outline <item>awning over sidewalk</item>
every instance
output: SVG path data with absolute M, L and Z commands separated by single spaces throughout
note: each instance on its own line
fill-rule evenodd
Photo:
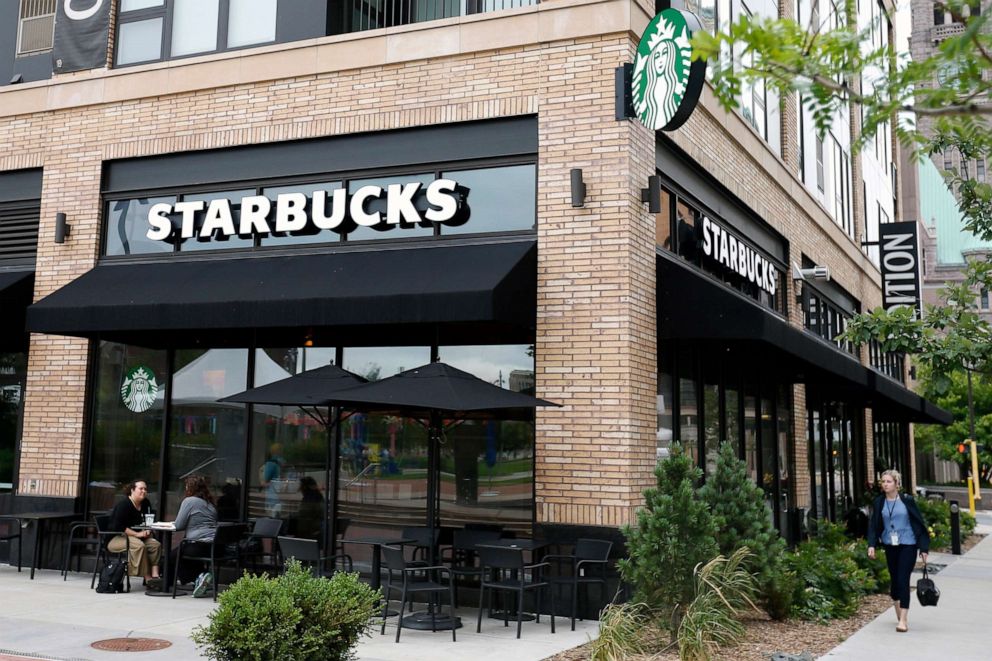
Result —
M 840 396 L 855 397 L 866 406 L 871 407 L 879 419 L 941 424 L 951 424 L 951 415 L 885 376 L 863 365 L 852 356 L 833 345 L 788 323 L 785 319 L 734 292 L 722 283 L 668 256 L 656 256 L 657 271 L 659 338 L 756 343 L 789 362 L 791 369 L 786 370 L 796 381 L 816 385 L 827 392 L 834 391 Z
M 21 269 L 19 270 L 0 270 L 0 351 L 18 351 L 26 349 L 27 335 L 25 328 L 25 310 L 33 300 L 34 269 Z
M 536 245 L 532 239 L 513 243 L 404 247 L 274 256 L 249 255 L 236 258 L 180 259 L 121 263 L 105 262 L 28 308 L 28 328 L 33 332 L 92 337 L 143 337 L 158 345 L 166 343 L 163 335 L 231 329 L 325 328 L 439 324 L 500 324 L 533 328 L 536 291 Z

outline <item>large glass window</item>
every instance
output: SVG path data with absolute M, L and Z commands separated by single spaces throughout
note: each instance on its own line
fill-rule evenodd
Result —
M 147 238 L 148 225 L 147 220 L 150 208 L 156 204 L 162 203 L 175 204 L 176 197 L 154 197 L 127 199 L 107 202 L 107 224 L 105 255 L 123 255 L 174 252 L 175 246 L 167 241 L 153 241 Z
M 217 49 L 217 33 L 219 6 L 219 0 L 173 0 L 171 53 L 173 57 L 213 51 Z
M 208 214 L 210 203 L 216 200 L 226 200 L 230 202 L 230 210 L 235 229 L 239 225 L 241 214 L 241 198 L 255 194 L 253 188 L 223 192 L 190 194 L 183 196 L 183 202 L 204 202 L 205 210 L 196 214 L 197 220 L 197 237 L 185 239 L 180 246 L 181 251 L 215 250 L 222 248 L 246 248 L 254 245 L 253 239 L 234 236 L 222 236 L 216 233 L 208 239 L 199 238 L 199 226 Z
M 704 457 L 704 469 L 706 476 L 715 472 L 720 443 L 724 438 L 721 433 L 720 396 L 720 369 L 718 364 L 707 360 L 704 366 L 704 379 L 702 395 L 703 399 L 703 425 Z
M 0 353 L 0 493 L 9 492 L 13 489 L 14 462 L 22 427 L 23 405 L 27 371 L 27 353 Z
M 325 243 L 339 240 L 339 234 L 332 232 L 325 231 L 314 234 L 298 235 L 272 235 L 261 237 L 260 244 L 265 247 L 280 245 L 319 243 Z M 270 200 L 276 200 L 278 195 L 286 193 L 302 193 L 311 199 L 315 191 L 325 191 L 329 193 L 342 187 L 341 182 L 328 182 L 324 183 L 307 184 L 273 187 L 267 187 L 261 192 Z
M 434 235 L 435 229 L 433 224 L 425 225 L 404 226 L 401 230 L 398 226 L 381 223 L 373 227 L 363 226 L 356 226 L 347 235 L 347 241 L 373 240 L 382 238 L 417 237 L 429 237 Z M 389 185 L 419 182 L 426 185 L 435 179 L 432 173 L 403 175 L 352 180 L 348 182 L 348 192 L 352 196 L 362 188 L 368 186 L 378 186 L 385 191 Z M 380 213 L 385 218 L 386 210 L 386 196 L 367 201 L 364 206 L 364 210 L 370 214 Z
M 122 23 L 118 26 L 117 47 L 117 65 L 123 65 L 153 61 L 161 58 L 162 30 L 164 18 L 153 18 L 151 19 Z
M 245 405 L 235 403 L 221 403 L 216 400 L 243 391 L 247 386 L 248 349 L 187 349 L 175 351 L 172 386 L 168 457 L 168 475 L 165 509 L 167 519 L 173 518 L 182 499 L 185 478 L 193 474 L 206 475 L 212 486 L 215 497 L 220 497 L 222 485 L 244 481 Z
M 276 33 L 277 0 L 231 0 L 229 14 L 227 42 L 228 47 L 232 48 L 275 41 Z
M 110 510 L 121 496 L 121 488 L 132 480 L 146 480 L 154 509 L 160 510 L 156 499 L 161 472 L 161 457 L 168 378 L 168 352 L 109 342 L 100 342 L 98 349 L 94 392 L 93 425 L 88 486 L 88 504 L 90 511 Z
M 671 446 L 674 436 L 674 419 L 673 415 L 674 397 L 673 369 L 671 352 L 663 351 L 659 355 L 659 368 L 657 402 L 656 457 L 659 461 L 669 456 Z
M 492 232 L 536 229 L 536 167 L 531 164 L 495 168 L 449 171 L 443 173 L 443 177 L 456 181 L 469 189 L 468 201 L 471 211 L 469 221 L 459 226 L 441 226 L 441 235 Z

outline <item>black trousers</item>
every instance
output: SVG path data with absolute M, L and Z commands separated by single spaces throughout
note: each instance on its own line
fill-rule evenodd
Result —
M 184 557 L 182 562 L 177 569 L 176 579 L 177 577 L 180 584 L 184 584 L 193 582 L 199 574 L 207 570 L 208 564 L 203 562 L 191 560 Z M 200 542 L 188 543 L 184 549 L 184 555 L 189 555 L 206 556 L 210 554 L 212 542 Z M 176 560 L 178 559 L 178 546 L 174 546 L 170 551 L 168 561 L 171 567 L 175 567 Z M 168 586 L 170 590 L 172 586 Z
M 909 584 L 912 571 L 915 565 L 918 549 L 916 545 L 900 545 L 896 546 L 882 545 L 885 551 L 887 564 L 890 575 L 890 595 L 893 600 L 899 600 L 901 608 L 908 609 L 910 604 L 910 589 Z

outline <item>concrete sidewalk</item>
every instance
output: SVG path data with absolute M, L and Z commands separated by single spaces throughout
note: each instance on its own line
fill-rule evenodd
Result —
M 939 605 L 934 608 L 921 608 L 913 593 L 908 621 L 909 633 L 895 632 L 896 616 L 892 607 L 821 659 L 855 661 L 877 661 L 881 659 L 898 659 L 902 661 L 933 661 L 937 659 L 953 659 L 957 661 L 982 661 L 992 658 L 992 639 L 987 628 L 992 606 L 992 535 L 962 556 L 930 554 L 929 564 L 947 564 L 946 568 L 931 576 L 941 593 Z M 979 532 L 992 533 L 992 514 L 978 511 Z M 917 571 L 910 583 L 915 586 L 915 579 L 922 575 Z
M 146 597 L 139 581 L 134 582 L 132 593 L 115 595 L 98 594 L 91 590 L 89 576 L 72 573 L 64 583 L 58 571 L 39 571 L 34 581 L 29 580 L 27 570 L 19 574 L 15 568 L 2 563 L 0 567 L 0 661 L 13 657 L 21 661 L 20 655 L 62 661 L 102 661 L 136 659 L 155 661 L 185 661 L 202 658 L 188 636 L 196 625 L 205 624 L 214 604 L 211 599 L 194 599 L 188 596 L 175 599 Z M 568 619 L 557 617 L 557 634 L 551 635 L 549 621 L 543 617 L 541 623 L 524 623 L 521 640 L 515 638 L 515 624 L 505 629 L 502 622 L 484 617 L 481 634 L 475 634 L 476 610 L 467 608 L 458 611 L 466 625 L 457 632 L 457 642 L 452 643 L 450 633 L 404 630 L 399 644 L 394 643 L 395 624 L 387 624 L 386 636 L 375 634 L 359 643 L 358 658 L 362 661 L 503 661 L 537 661 L 585 642 L 597 634 L 597 622 L 577 622 L 577 630 L 571 633 Z M 173 643 L 168 649 L 146 652 L 112 652 L 95 650 L 89 645 L 96 641 L 120 637 L 165 639 Z

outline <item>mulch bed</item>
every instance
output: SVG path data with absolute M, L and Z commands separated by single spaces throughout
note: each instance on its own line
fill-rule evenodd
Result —
M 784 652 L 797 655 L 808 651 L 815 657 L 825 654 L 892 606 L 891 598 L 886 594 L 870 595 L 864 599 L 855 615 L 848 619 L 832 621 L 825 624 L 792 620 L 781 622 L 774 621 L 763 614 L 756 614 L 743 620 L 747 630 L 744 640 L 738 647 L 726 650 L 726 658 L 732 658 L 736 661 L 767 661 L 773 652 Z M 591 654 L 591 642 L 547 658 L 543 661 L 587 661 Z M 631 656 L 628 661 L 678 661 L 677 651 L 673 648 L 650 656 Z M 981 535 L 972 535 L 962 541 L 962 551 L 966 553 L 985 537 Z M 893 627 L 896 618 L 893 614 Z

